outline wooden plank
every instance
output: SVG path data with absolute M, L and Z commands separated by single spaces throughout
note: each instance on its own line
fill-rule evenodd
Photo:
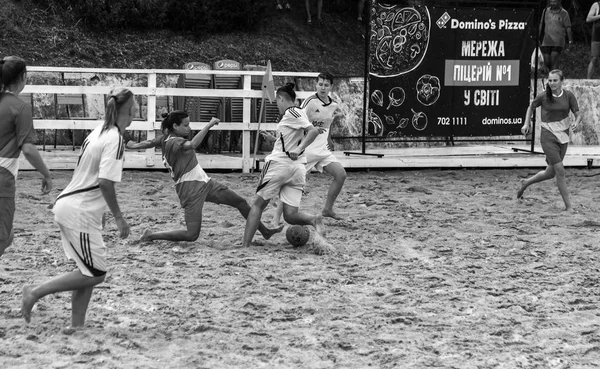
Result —
M 475 146 L 471 147 L 416 148 L 375 150 L 385 155 L 381 158 L 369 156 L 346 156 L 341 152 L 333 152 L 345 168 L 360 169 L 383 168 L 410 169 L 415 168 L 516 168 L 521 167 L 542 168 L 546 166 L 544 155 L 517 152 L 513 152 L 509 146 L 502 147 Z M 591 166 L 600 166 L 600 146 L 570 146 L 563 163 L 567 167 L 588 167 L 591 159 Z M 207 170 L 242 170 L 246 164 L 241 156 L 197 154 L 200 165 Z M 69 147 L 65 149 L 41 152 L 42 157 L 50 169 L 74 169 L 80 151 L 73 151 Z M 160 152 L 156 150 L 150 163 L 157 163 L 149 167 L 145 151 L 127 151 L 125 155 L 125 169 L 134 169 L 164 170 Z M 20 160 L 21 170 L 33 170 L 27 161 L 22 156 Z M 266 155 L 262 155 L 258 159 L 263 159 Z

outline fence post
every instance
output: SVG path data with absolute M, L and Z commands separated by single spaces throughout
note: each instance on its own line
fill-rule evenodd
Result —
M 249 124 L 251 121 L 251 98 L 243 98 L 243 119 L 244 129 L 242 135 L 242 169 L 243 173 L 249 173 L 251 168 L 255 164 L 251 161 L 253 160 L 250 154 L 250 133 Z M 243 75 L 243 90 L 251 90 L 251 76 L 246 74 L 247 75 Z
M 154 126 L 156 118 L 156 86 L 157 76 L 155 72 L 149 72 L 148 75 L 148 85 L 147 108 L 147 139 L 151 140 L 155 138 Z M 146 149 L 145 153 L 146 159 L 146 166 L 151 167 L 155 165 L 154 161 L 155 153 L 155 148 L 154 147 Z

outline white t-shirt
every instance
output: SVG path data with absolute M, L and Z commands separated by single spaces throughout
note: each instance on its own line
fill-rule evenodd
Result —
M 297 107 L 291 107 L 286 110 L 277 126 L 277 136 L 272 153 L 265 158 L 265 161 L 272 161 L 300 163 L 303 164 L 307 162 L 306 157 L 303 152 L 296 161 L 292 161 L 288 156 L 287 152 L 296 148 L 300 145 L 305 136 L 304 128 L 310 127 L 311 124 L 304 110 Z
M 322 101 L 316 93 L 304 100 L 302 107 L 306 112 L 308 118 L 314 127 L 318 129 L 320 128 L 324 129 L 306 149 L 307 153 L 318 154 L 324 151 L 329 151 L 328 144 L 329 131 L 334 118 L 334 113 L 338 108 L 338 104 L 329 97 L 327 102 Z
M 102 126 L 99 126 L 91 132 L 85 140 L 82 146 L 77 166 L 74 171 L 72 179 L 68 186 L 61 192 L 53 209 L 56 221 L 69 228 L 85 233 L 100 232 L 102 228 L 102 215 L 108 208 L 99 187 L 99 179 L 103 178 L 115 182 L 120 182 L 122 176 L 124 144 L 122 137 L 116 126 L 101 134 Z

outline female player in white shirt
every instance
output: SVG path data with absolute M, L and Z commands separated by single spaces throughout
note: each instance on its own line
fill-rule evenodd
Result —
M 102 239 L 102 219 L 107 207 L 113 215 L 121 238 L 127 238 L 131 229 L 122 214 L 116 197 L 115 183 L 121 181 L 123 165 L 123 153 L 124 145 L 122 134 L 131 123 L 138 107 L 132 92 L 124 88 L 117 88 L 111 92 L 106 105 L 106 116 L 104 124 L 93 130 L 83 143 L 77 165 L 70 183 L 60 194 L 53 208 L 55 219 L 59 226 L 64 250 L 68 258 L 74 260 L 78 269 L 38 284 L 27 285 L 23 287 L 22 314 L 26 322 L 30 321 L 32 308 L 39 299 L 47 295 L 65 291 L 72 291 L 72 327 L 83 327 L 88 306 L 94 287 L 104 281 L 107 268 L 107 248 Z

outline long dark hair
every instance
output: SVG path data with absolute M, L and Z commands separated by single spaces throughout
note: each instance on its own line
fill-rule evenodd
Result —
M 106 104 L 106 108 L 105 121 L 101 133 L 110 130 L 112 127 L 117 125 L 117 120 L 120 108 L 130 100 L 134 98 L 134 94 L 127 88 L 120 87 L 114 89 L 110 92 L 109 97 Z
M 16 56 L 8 56 L 0 60 L 0 91 L 4 91 L 7 87 L 17 82 L 19 78 L 21 78 L 26 71 L 26 65 L 25 61 L 21 58 Z
M 163 133 L 167 130 L 172 133 L 174 124 L 181 124 L 182 121 L 189 116 L 187 112 L 180 110 L 176 110 L 169 113 L 163 113 L 162 116 L 164 118 L 161 124 L 161 130 Z
M 550 101 L 553 101 L 553 96 L 552 91 L 549 85 L 549 83 L 546 83 L 546 91 L 545 89 L 547 99 Z M 560 80 L 562 81 L 564 80 L 564 76 L 562 71 L 558 69 L 553 69 L 555 70 L 551 70 L 548 74 L 548 77 L 550 74 L 554 74 L 558 75 Z

